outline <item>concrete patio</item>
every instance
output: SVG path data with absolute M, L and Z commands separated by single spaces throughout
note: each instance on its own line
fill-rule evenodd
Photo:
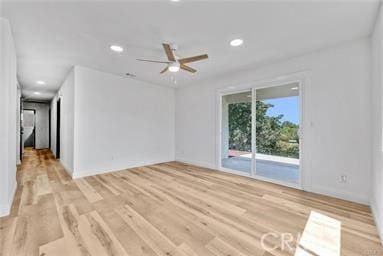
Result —
M 299 159 L 260 154 L 256 154 L 256 175 L 271 179 L 285 182 L 295 184 L 299 184 Z M 251 173 L 251 153 L 246 152 L 242 153 L 237 153 L 240 151 L 230 151 L 231 157 L 226 158 L 222 159 L 222 167 L 242 172 L 249 174 Z

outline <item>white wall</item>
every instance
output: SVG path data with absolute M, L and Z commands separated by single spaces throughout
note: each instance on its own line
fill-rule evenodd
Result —
M 382 136 L 383 128 L 382 124 L 383 120 L 382 117 L 383 113 L 382 108 L 382 97 L 383 79 L 382 81 L 383 67 L 382 63 L 383 61 L 383 10 L 381 7 L 374 29 L 371 42 L 372 44 L 372 50 L 371 52 L 372 58 L 372 134 L 372 192 L 371 205 L 374 215 L 376 223 L 380 232 L 380 236 L 383 242 L 383 162 L 382 164 L 383 154 Z
M 76 177 L 112 170 L 117 170 L 132 167 L 174 160 L 174 89 L 162 87 L 81 67 L 75 67 L 75 75 L 75 123 Z
M 61 125 L 62 136 L 61 143 L 61 160 L 74 178 L 133 167 L 174 160 L 174 139 L 175 133 L 174 108 L 175 94 L 174 89 L 154 85 L 143 82 L 90 69 L 76 66 L 68 76 L 59 93 L 61 97 L 62 120 Z M 53 153 L 56 147 L 55 132 L 56 113 L 55 104 L 57 100 L 57 95 L 51 104 L 52 112 L 52 149 Z
M 45 103 L 29 102 L 24 102 L 23 105 L 23 109 L 28 109 L 35 110 L 35 138 L 36 136 L 35 147 L 37 149 L 44 149 L 49 148 L 49 104 Z
M 16 181 L 16 137 L 17 89 L 16 66 L 16 56 L 12 34 L 12 33 L 9 23 L 6 19 L 0 18 L 0 44 L 0 107 L 0 188 L 0 216 L 8 215 L 10 210 L 17 184 Z
M 74 158 L 74 152 L 75 148 L 74 143 L 75 139 L 74 134 L 75 134 L 74 127 L 74 118 L 75 104 L 74 100 L 75 92 L 75 72 L 73 68 L 66 78 L 59 92 L 61 112 L 60 127 L 60 161 L 69 173 L 72 175 L 75 169 Z M 53 109 L 51 115 L 55 125 L 51 126 L 56 130 L 56 108 Z M 56 138 L 54 139 L 55 150 L 56 148 Z M 55 138 L 56 136 L 56 132 L 53 133 Z M 55 97 L 56 102 L 59 97 Z
M 370 194 L 369 188 L 371 183 L 370 175 L 371 165 L 370 109 L 370 72 L 371 64 L 369 39 L 364 39 L 343 44 L 333 48 L 319 51 L 313 53 L 260 67 L 256 66 L 243 69 L 237 72 L 218 77 L 177 90 L 176 95 L 176 159 L 217 169 L 218 155 L 218 95 L 221 89 L 242 84 L 252 85 L 255 81 L 277 77 L 291 73 L 306 70 L 307 77 L 303 89 L 303 144 L 304 157 L 302 165 L 304 172 L 304 190 L 313 191 L 359 202 L 368 203 Z M 339 182 L 342 174 L 348 175 L 348 182 L 344 184 Z

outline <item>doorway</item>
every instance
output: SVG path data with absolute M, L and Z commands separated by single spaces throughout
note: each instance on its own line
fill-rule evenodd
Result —
M 61 102 L 60 97 L 57 102 L 56 109 L 56 144 L 56 158 L 59 159 L 60 159 L 60 137 L 61 137 L 60 133 L 61 113 Z
M 255 163 L 256 161 L 255 175 L 259 178 L 263 178 L 298 185 L 300 184 L 300 173 L 299 169 L 300 149 L 299 145 L 300 141 L 299 135 L 300 121 L 300 102 L 299 83 L 291 83 L 291 84 L 255 89 L 256 101 L 256 128 L 255 133 L 256 143 L 256 152 Z
M 223 95 L 221 99 L 221 109 L 222 107 L 221 116 L 221 165 L 222 167 L 232 171 L 237 172 L 243 175 L 250 176 L 252 172 L 252 94 L 251 90 L 231 94 Z
M 23 147 L 31 147 L 35 148 L 36 146 L 36 117 L 35 113 L 36 114 L 35 110 L 25 109 L 23 111 L 22 126 L 23 134 L 22 139 L 23 143 Z
M 293 187 L 301 187 L 301 138 L 300 134 L 301 112 L 301 82 L 297 81 L 282 84 L 253 88 L 242 91 L 221 94 L 220 105 L 220 161 L 219 166 L 221 170 Z

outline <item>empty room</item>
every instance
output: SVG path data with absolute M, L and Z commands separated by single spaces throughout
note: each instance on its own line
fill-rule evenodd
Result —
M 0 256 L 91 256 L 95 255 L 166 256 L 283 256 L 383 256 L 383 6 L 379 0 L 310 0 L 196 1 L 190 0 L 94 1 L 2 0 L 0 4 L 1 37 L 0 43 Z

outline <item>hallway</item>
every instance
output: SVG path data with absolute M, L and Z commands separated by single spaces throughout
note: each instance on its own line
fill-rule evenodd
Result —
M 18 173 L 19 185 L 10 217 L 0 218 L 1 235 L 0 240 L 0 256 L 28 255 L 53 256 L 62 255 L 231 255 L 273 255 L 265 253 L 260 244 L 261 235 L 268 232 L 289 232 L 295 235 L 306 230 L 309 222 L 308 217 L 314 210 L 341 222 L 341 245 L 343 255 L 353 252 L 363 255 L 365 249 L 381 251 L 381 249 L 369 207 L 345 201 L 287 188 L 255 180 L 174 162 L 149 166 L 72 180 L 49 151 L 28 149 Z M 279 239 L 270 235 L 266 241 L 269 246 L 281 244 Z M 319 241 L 324 238 L 322 230 L 316 230 L 314 240 Z M 325 246 L 336 247 L 336 241 L 324 239 Z M 292 255 L 277 250 L 278 255 Z

